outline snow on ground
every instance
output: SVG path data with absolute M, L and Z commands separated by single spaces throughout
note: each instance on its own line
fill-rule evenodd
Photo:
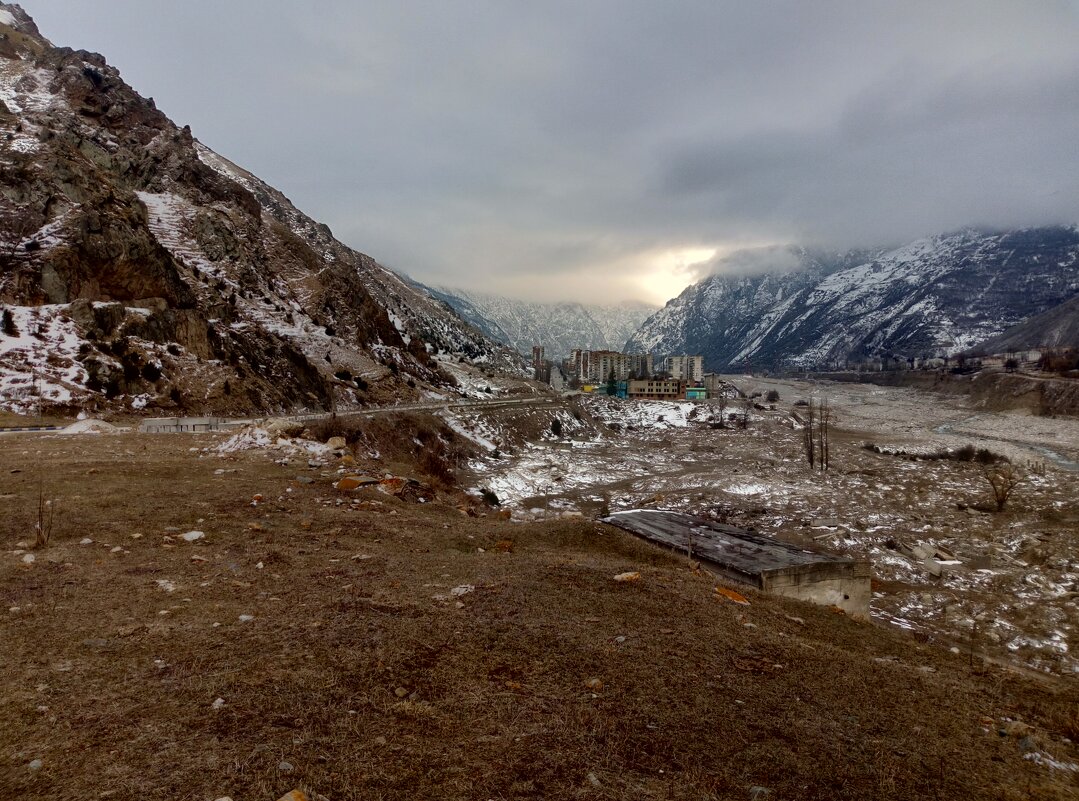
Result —
M 67 426 L 57 433 L 65 435 L 80 434 L 93 434 L 112 433 L 118 431 L 117 427 L 105 421 L 88 418 L 83 418 Z
M 581 397 L 584 405 L 592 415 L 608 425 L 614 424 L 626 429 L 661 429 L 684 428 L 692 421 L 698 421 L 711 412 L 712 407 L 697 402 L 685 401 L 665 401 L 634 399 L 620 399 L 598 394 L 586 394 Z
M 801 432 L 790 425 L 791 402 L 822 391 L 802 384 L 780 388 L 785 401 L 776 412 L 758 412 L 749 429 L 713 428 L 710 404 L 639 402 L 584 396 L 581 404 L 599 421 L 619 424 L 603 434 L 582 432 L 558 441 L 535 440 L 498 459 L 482 458 L 471 464 L 471 486 L 491 490 L 517 519 L 578 510 L 592 515 L 601 509 L 666 508 L 698 514 L 842 554 L 871 559 L 888 590 L 874 594 L 872 614 L 897 626 L 960 643 L 969 642 L 973 632 L 980 646 L 1042 670 L 1079 675 L 1079 565 L 1076 561 L 1079 501 L 1074 492 L 1075 469 L 1045 458 L 1026 469 L 1033 447 L 1051 442 L 1055 451 L 1072 455 L 1079 446 L 1078 421 L 978 412 L 915 391 L 874 388 L 846 394 L 827 389 L 836 421 L 834 431 L 855 430 L 894 450 L 918 454 L 970 444 L 1009 454 L 1029 472 L 1010 516 L 965 508 L 985 501 L 989 490 L 977 464 L 920 460 L 863 450 L 858 434 L 833 442 L 833 469 L 825 474 L 809 470 L 802 452 Z M 910 554 L 911 547 L 945 554 L 934 558 L 942 574 L 935 576 L 924 559 Z M 835 518 L 835 525 L 818 526 L 819 518 Z
M 469 364 L 462 364 L 451 356 L 440 356 L 435 358 L 442 369 L 456 380 L 458 393 L 462 396 L 475 399 L 488 399 L 508 394 L 511 389 L 519 389 L 521 383 L 519 379 L 512 379 L 484 373 L 481 369 Z
M 172 193 L 154 193 L 139 191 L 137 195 L 147 208 L 149 226 L 155 237 L 173 256 L 198 272 L 213 275 L 218 273 L 213 264 L 207 259 L 189 232 L 194 224 L 197 211 L 195 207 L 183 198 Z
M 72 320 L 65 315 L 67 305 L 49 305 L 29 307 L 7 305 L 3 308 L 10 311 L 16 332 L 14 337 L 0 330 L 0 408 L 24 414 L 36 409 L 40 400 L 43 404 L 63 404 L 71 401 L 75 392 L 83 391 L 87 375 L 81 364 L 75 359 L 82 341 Z
M 256 449 L 276 449 L 292 455 L 308 455 L 314 458 L 327 457 L 333 452 L 327 445 L 309 440 L 298 438 L 279 437 L 260 426 L 246 426 L 215 447 L 208 449 L 222 455 Z
M 0 67 L 0 99 L 13 113 L 21 115 L 30 112 L 46 111 L 56 104 L 63 103 L 63 98 L 50 93 L 47 88 L 52 79 L 49 73 L 44 70 L 31 68 L 24 61 L 4 59 Z
M 458 434 L 489 452 L 495 452 L 498 448 L 498 442 L 502 441 L 502 433 L 488 418 L 475 416 L 465 417 L 447 412 L 441 415 L 451 429 Z

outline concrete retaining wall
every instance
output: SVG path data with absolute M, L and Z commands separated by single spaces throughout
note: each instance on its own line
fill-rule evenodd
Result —
M 227 418 L 215 417 L 172 417 L 168 418 L 146 418 L 140 424 L 139 433 L 190 433 L 220 431 L 229 427 L 230 422 Z

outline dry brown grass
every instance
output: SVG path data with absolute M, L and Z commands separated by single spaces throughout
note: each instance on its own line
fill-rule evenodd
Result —
M 1038 728 L 1039 743 L 1058 759 L 1079 760 L 1059 724 L 1079 700 L 1077 691 L 995 670 L 972 676 L 964 659 L 822 609 L 751 594 L 748 609 L 714 599 L 714 580 L 614 530 L 582 521 L 521 525 L 462 516 L 452 495 L 421 507 L 366 489 L 364 510 L 351 509 L 304 459 L 278 466 L 263 452 L 222 458 L 188 451 L 216 437 L 118 436 L 35 439 L 33 447 L 5 449 L 0 469 L 0 496 L 7 498 L 0 547 L 0 785 L 13 797 L 39 798 L 272 799 L 301 784 L 332 798 L 743 799 L 752 785 L 772 788 L 774 799 L 1070 798 L 1079 790 L 1075 777 L 1026 762 L 1015 740 L 994 733 L 1002 717 L 1020 717 Z M 9 551 L 30 535 L 33 484 L 26 471 L 39 458 L 61 480 L 65 516 L 50 545 L 29 568 Z M 610 578 L 623 570 L 641 571 L 642 581 L 621 585 Z M 190 545 L 174 535 L 197 527 L 207 539 Z M 476 589 L 458 598 L 436 598 L 465 583 Z M 318 479 L 310 486 L 293 480 L 301 472 Z M 26 767 L 35 757 L 45 762 L 38 774 Z

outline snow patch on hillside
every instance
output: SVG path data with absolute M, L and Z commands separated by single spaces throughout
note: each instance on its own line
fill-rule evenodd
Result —
M 36 410 L 39 400 L 46 404 L 64 404 L 72 401 L 75 393 L 85 390 L 86 372 L 76 358 L 82 340 L 72 320 L 65 315 L 67 305 L 60 304 L 31 307 L 6 305 L 17 333 L 13 336 L 0 331 L 0 408 L 23 414 Z

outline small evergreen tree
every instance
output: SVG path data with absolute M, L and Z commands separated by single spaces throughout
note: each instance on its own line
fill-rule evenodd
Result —
M 0 316 L 0 327 L 5 335 L 12 337 L 18 336 L 19 332 L 10 309 L 5 308 Z

